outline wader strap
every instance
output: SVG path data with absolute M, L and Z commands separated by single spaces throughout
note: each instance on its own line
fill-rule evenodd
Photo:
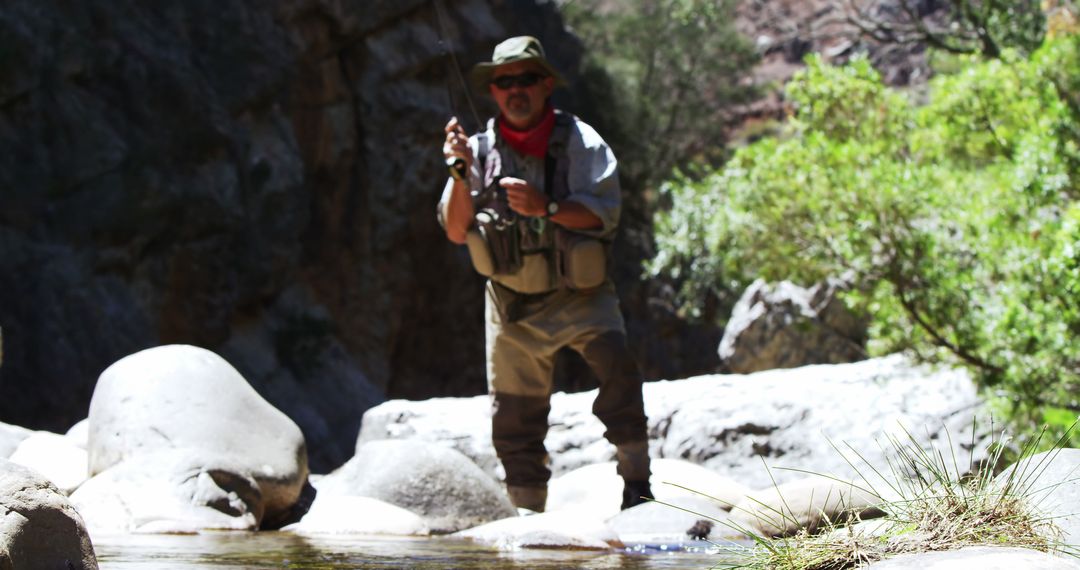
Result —
M 575 120 L 572 115 L 556 110 L 556 116 L 555 125 L 550 135 L 545 160 L 544 192 L 550 199 L 559 200 L 565 198 L 569 191 L 566 178 L 568 171 L 568 143 L 570 132 L 570 128 Z

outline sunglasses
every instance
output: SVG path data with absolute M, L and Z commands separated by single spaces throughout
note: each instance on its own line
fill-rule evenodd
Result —
M 527 72 L 516 75 L 506 75 L 491 79 L 491 84 L 501 90 L 507 90 L 515 86 L 522 88 L 526 88 L 531 87 L 546 77 L 543 75 L 531 72 Z

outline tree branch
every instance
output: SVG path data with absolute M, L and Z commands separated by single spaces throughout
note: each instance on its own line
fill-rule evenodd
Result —
M 1003 368 L 992 364 L 944 338 L 923 316 L 914 302 L 907 297 L 906 281 L 894 275 L 894 279 L 891 280 L 897 289 L 897 295 L 900 301 L 901 305 L 917 325 L 933 339 L 934 344 L 948 350 L 965 362 L 977 368 L 989 371 L 995 374 L 1000 374 L 1004 372 Z

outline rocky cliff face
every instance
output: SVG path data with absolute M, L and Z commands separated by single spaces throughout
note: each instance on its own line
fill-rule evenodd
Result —
M 349 457 L 363 411 L 386 397 L 477 394 L 484 390 L 481 280 L 472 274 L 463 251 L 447 243 L 433 218 L 443 175 L 439 150 L 442 126 L 452 113 L 473 122 L 445 51 L 452 48 L 464 66 L 488 57 L 495 42 L 515 33 L 540 35 L 555 62 L 572 77 L 580 50 L 549 3 L 512 0 L 448 2 L 444 44 L 432 0 L 194 0 L 157 6 L 131 0 L 73 3 L 50 0 L 9 0 L 0 10 L 0 323 L 4 327 L 7 357 L 0 373 L 0 420 L 60 432 L 85 415 L 97 374 L 122 356 L 158 344 L 187 343 L 215 350 L 236 366 L 265 397 L 302 425 L 316 469 L 333 466 Z

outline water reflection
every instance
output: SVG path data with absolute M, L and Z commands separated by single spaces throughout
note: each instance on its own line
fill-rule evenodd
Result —
M 467 570 L 522 569 L 536 570 L 589 569 L 601 570 L 706 569 L 714 567 L 730 557 L 705 542 L 673 547 L 638 547 L 617 553 L 575 552 L 544 550 L 499 551 L 467 541 L 443 537 L 419 538 L 356 536 L 303 537 L 289 533 L 271 532 L 247 533 L 224 532 L 192 535 L 130 535 L 93 537 L 101 570 L 192 570 L 198 568 L 240 570 L 270 569 L 347 570 L 403 568 L 413 570 L 458 569 Z

